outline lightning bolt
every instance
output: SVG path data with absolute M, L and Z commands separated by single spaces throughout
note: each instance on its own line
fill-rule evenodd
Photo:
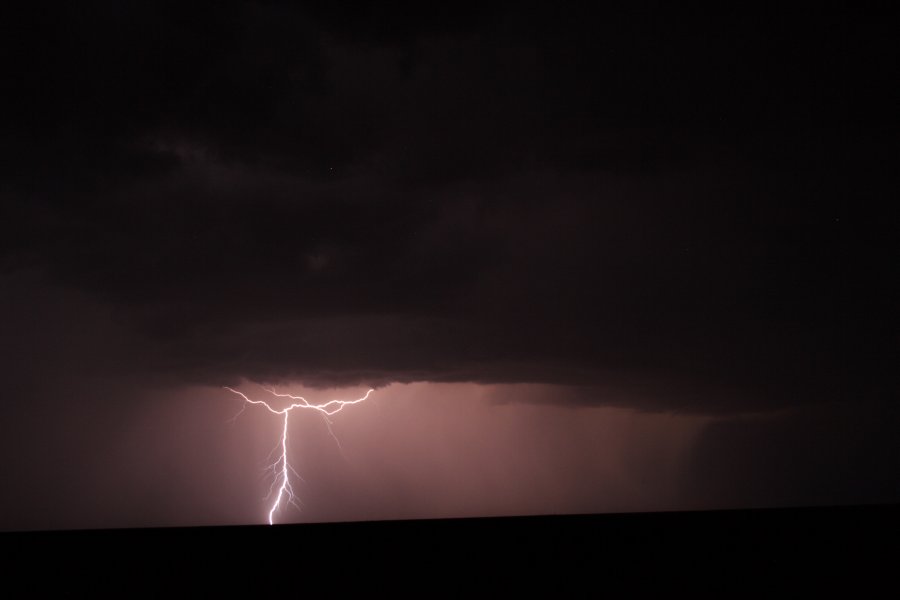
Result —
M 287 452 L 288 436 L 288 417 L 290 412 L 295 409 L 309 409 L 319 412 L 325 420 L 330 434 L 337 441 L 336 437 L 331 429 L 332 421 L 328 418 L 343 410 L 347 406 L 358 404 L 368 399 L 374 389 L 369 389 L 363 397 L 353 400 L 333 400 L 320 404 L 311 403 L 302 397 L 284 393 L 279 393 L 270 388 L 262 388 L 276 398 L 286 398 L 294 401 L 288 406 L 279 410 L 262 400 L 253 400 L 238 390 L 225 386 L 225 389 L 241 397 L 245 402 L 242 410 L 249 404 L 260 405 L 266 408 L 271 413 L 283 416 L 283 427 L 281 443 L 281 456 L 270 466 L 275 476 L 272 486 L 279 484 L 277 495 L 268 515 L 268 522 L 272 526 L 274 515 L 281 503 L 283 498 L 289 503 L 294 503 L 294 493 L 289 476 L 289 472 L 297 472 L 289 465 Z

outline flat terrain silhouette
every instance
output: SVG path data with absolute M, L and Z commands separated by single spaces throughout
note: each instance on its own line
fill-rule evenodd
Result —
M 641 588 L 706 584 L 721 579 L 738 589 L 765 587 L 775 574 L 803 585 L 846 585 L 854 589 L 890 579 L 900 547 L 897 539 L 900 505 L 864 506 L 425 520 L 262 526 L 15 532 L 0 534 L 7 571 L 15 576 L 15 565 L 52 567 L 52 572 L 81 581 L 104 582 L 114 578 L 169 589 L 188 580 L 198 588 L 228 586 L 237 579 L 292 589 L 299 594 L 309 594 L 315 586 L 323 585 L 335 592 L 403 590 L 425 596 L 462 594 L 493 589 L 500 593 L 539 586 L 599 593 L 611 579 Z

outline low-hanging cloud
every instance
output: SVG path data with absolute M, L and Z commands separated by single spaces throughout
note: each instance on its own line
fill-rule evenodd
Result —
M 37 337 L 52 337 L 53 313 L 77 321 L 101 314 L 107 325 L 82 337 L 79 353 L 145 382 L 214 384 L 239 378 L 306 381 L 320 385 L 406 381 L 536 382 L 578 386 L 580 402 L 715 413 L 755 411 L 810 402 L 891 395 L 887 374 L 896 355 L 883 316 L 888 313 L 891 234 L 885 220 L 861 211 L 845 217 L 848 193 L 873 198 L 835 165 L 856 169 L 861 157 L 810 151 L 797 171 L 785 171 L 780 156 L 762 157 L 748 140 L 761 115 L 737 123 L 716 117 L 716 110 L 741 109 L 744 100 L 717 86 L 719 106 L 697 91 L 703 70 L 691 71 L 689 59 L 715 60 L 688 44 L 667 60 L 683 72 L 678 94 L 663 94 L 671 83 L 664 71 L 647 68 L 633 81 L 621 73 L 649 59 L 637 55 L 624 62 L 608 49 L 656 30 L 620 31 L 613 22 L 603 25 L 604 36 L 564 15 L 548 15 L 549 31 L 568 31 L 566 45 L 531 30 L 525 15 L 470 7 L 451 20 L 410 13 L 403 27 L 386 13 L 339 23 L 328 10 L 228 2 L 210 13 L 145 4 L 120 12 L 100 11 L 89 28 L 79 12 L 41 21 L 57 43 L 38 46 L 16 38 L 33 67 L 9 66 L 19 118 L 4 138 L 0 265 L 21 296 L 74 295 L 83 300 L 68 309 L 35 303 Z M 774 146 L 796 149 L 813 126 L 776 119 L 771 119 Z M 9 337 L 7 352 L 14 355 L 25 337 Z M 727 71 L 737 90 L 749 74 Z M 870 124 L 853 121 L 851 129 L 865 138 Z M 790 86 L 777 69 L 768 77 Z M 29 292 L 25 273 L 38 273 Z M 654 98 L 642 109 L 633 98 Z

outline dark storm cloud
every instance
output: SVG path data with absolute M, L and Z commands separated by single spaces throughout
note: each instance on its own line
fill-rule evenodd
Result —
M 707 427 L 695 443 L 692 460 L 682 483 L 685 502 L 696 507 L 808 506 L 818 504 L 859 504 L 897 501 L 900 496 L 897 474 L 900 470 L 900 446 L 894 433 L 900 423 L 900 415 L 894 403 L 870 403 L 861 401 L 857 395 L 853 402 L 829 404 L 793 411 L 786 414 L 722 420 Z
M 347 18 L 324 6 L 302 11 L 279 3 L 195 5 L 137 4 L 122 8 L 75 7 L 6 19 L 2 168 L 2 263 L 9 274 L 25 268 L 46 273 L 30 294 L 75 292 L 113 328 L 82 336 L 100 365 L 150 381 L 220 384 L 240 378 L 338 383 L 428 380 L 537 381 L 588 385 L 579 401 L 704 411 L 745 411 L 856 394 L 878 397 L 892 394 L 886 375 L 897 356 L 891 331 L 893 230 L 889 216 L 874 209 L 895 183 L 885 169 L 884 99 L 877 92 L 888 58 L 886 28 L 837 20 L 797 38 L 788 25 L 727 20 L 715 28 L 643 18 L 631 24 L 567 14 L 533 14 L 474 7 L 447 15 L 369 11 Z M 34 323 L 48 337 L 54 325 Z

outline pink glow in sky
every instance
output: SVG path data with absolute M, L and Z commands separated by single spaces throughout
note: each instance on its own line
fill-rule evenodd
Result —
M 555 405 L 535 400 L 553 401 L 554 386 L 412 383 L 380 387 L 368 401 L 331 417 L 336 443 L 320 415 L 311 411 L 291 413 L 289 459 L 302 478 L 293 482 L 299 508 L 287 506 L 279 511 L 278 522 L 311 522 L 674 509 L 678 501 L 678 479 L 695 435 L 710 419 L 621 409 Z M 158 525 L 264 523 L 271 505 L 267 467 L 271 462 L 270 451 L 280 444 L 283 419 L 267 410 L 241 410 L 243 400 L 222 389 L 196 388 L 181 392 L 168 403 L 155 403 L 136 419 L 127 444 L 139 469 L 114 476 L 134 498 L 126 505 L 143 507 L 144 514 L 111 511 L 121 523 Z M 366 387 L 316 391 L 298 386 L 278 386 L 277 390 L 303 396 L 313 402 L 364 396 Z M 239 390 L 264 393 L 257 385 L 244 383 Z M 154 453 L 147 454 L 144 440 L 153 440 Z M 509 402 L 510 398 L 527 397 L 531 402 Z

